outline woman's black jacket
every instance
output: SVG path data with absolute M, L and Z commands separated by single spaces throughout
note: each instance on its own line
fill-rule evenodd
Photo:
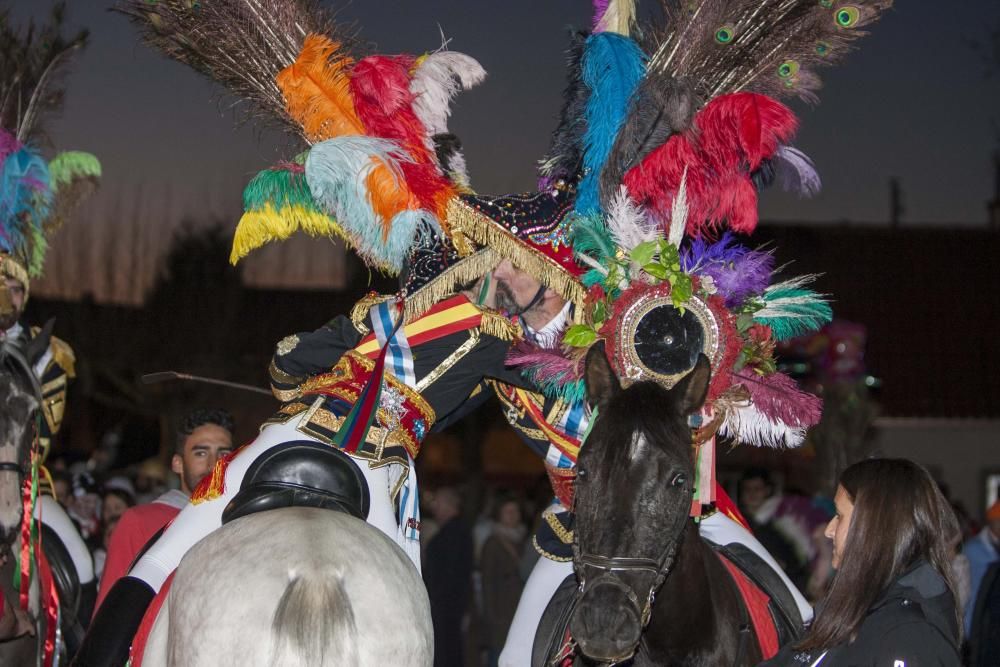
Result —
M 787 645 L 772 659 L 763 663 L 760 667 L 933 667 L 957 667 L 961 664 L 959 654 L 959 632 L 955 612 L 955 602 L 944 580 L 932 566 L 921 561 L 902 575 L 872 606 L 863 620 L 855 641 L 831 648 L 823 656 L 824 650 L 801 651 Z

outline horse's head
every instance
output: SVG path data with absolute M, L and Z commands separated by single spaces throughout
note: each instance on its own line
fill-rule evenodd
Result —
M 692 450 L 692 433 L 687 419 L 700 409 L 706 397 L 711 371 L 707 358 L 700 356 L 693 369 L 670 390 L 652 382 L 638 382 L 623 390 L 605 355 L 603 345 L 597 345 L 588 353 L 586 369 L 587 399 L 598 408 L 596 420 L 578 459 L 575 498 L 576 569 L 580 583 L 580 596 L 570 621 L 570 631 L 585 656 L 605 662 L 617 662 L 629 658 L 637 648 L 655 594 L 670 569 L 689 517 L 695 478 Z
M 42 344 L 48 345 L 48 338 L 46 334 L 43 341 L 37 338 L 29 342 L 25 349 L 15 346 L 7 340 L 0 351 L 0 546 L 12 544 L 18 534 L 22 518 L 22 482 L 29 471 L 32 439 L 34 434 L 33 419 L 39 405 L 39 392 L 30 364 L 40 356 Z

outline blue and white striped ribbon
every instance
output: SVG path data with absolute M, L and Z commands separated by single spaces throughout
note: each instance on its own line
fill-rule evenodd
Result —
M 380 346 L 389 346 L 386 358 L 386 370 L 391 372 L 399 380 L 411 388 L 416 385 L 412 351 L 405 334 L 404 327 L 400 326 L 391 339 L 387 340 L 392 332 L 395 324 L 395 308 L 392 302 L 386 301 L 372 306 L 370 313 L 374 332 Z
M 586 411 L 585 401 L 580 401 L 573 404 L 565 412 L 558 424 L 553 425 L 559 430 L 572 438 L 579 439 L 586 429 L 589 420 Z M 550 467 L 565 468 L 571 468 L 576 464 L 554 445 L 550 445 L 546 454 L 546 462 Z

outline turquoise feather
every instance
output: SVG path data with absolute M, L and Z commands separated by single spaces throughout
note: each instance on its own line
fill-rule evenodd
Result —
M 576 210 L 582 214 L 600 213 L 599 177 L 627 113 L 630 99 L 645 74 L 647 57 L 633 40 L 615 33 L 603 32 L 589 36 L 586 42 L 582 65 L 583 81 L 590 91 L 586 112 L 587 129 L 584 135 L 584 175 L 578 187 Z
M 41 271 L 45 248 L 42 226 L 51 211 L 52 196 L 48 166 L 38 153 L 27 147 L 22 147 L 6 156 L 0 172 L 0 249 L 17 254 L 28 264 L 29 273 L 36 275 Z
M 608 265 L 608 260 L 616 255 L 617 247 L 601 215 L 588 215 L 586 216 L 576 216 L 570 227 L 571 231 L 571 242 L 575 254 L 588 256 L 604 265 Z M 605 275 L 595 268 L 591 268 L 581 279 L 587 288 L 604 281 Z
M 755 312 L 753 318 L 755 322 L 769 326 L 775 340 L 782 341 L 817 330 L 832 320 L 832 309 L 825 295 L 803 287 L 815 280 L 815 276 L 803 276 L 770 286 L 765 291 L 762 297 L 765 304 L 764 308 Z
M 397 143 L 389 140 L 362 136 L 343 136 L 318 143 L 310 150 L 305 162 L 306 179 L 312 195 L 321 209 L 338 221 L 353 239 L 354 249 L 365 259 L 398 273 L 412 247 L 420 219 L 433 219 L 432 215 L 423 211 L 405 211 L 397 214 L 391 222 L 388 238 L 383 238 L 383 222 L 373 209 L 366 186 L 366 179 L 374 168 L 376 160 L 384 164 L 402 183 L 403 179 L 400 164 L 411 160 Z

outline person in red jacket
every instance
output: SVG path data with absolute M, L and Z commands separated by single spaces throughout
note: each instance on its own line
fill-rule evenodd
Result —
M 187 416 L 179 429 L 175 451 L 171 464 L 172 469 L 180 478 L 180 489 L 168 491 L 150 503 L 128 509 L 121 517 L 110 539 L 105 566 L 101 579 L 96 608 L 98 608 L 115 581 L 126 575 L 133 561 L 146 544 L 172 520 L 187 503 L 192 491 L 213 468 L 220 457 L 232 450 L 233 419 L 228 412 L 222 410 L 196 409 Z

